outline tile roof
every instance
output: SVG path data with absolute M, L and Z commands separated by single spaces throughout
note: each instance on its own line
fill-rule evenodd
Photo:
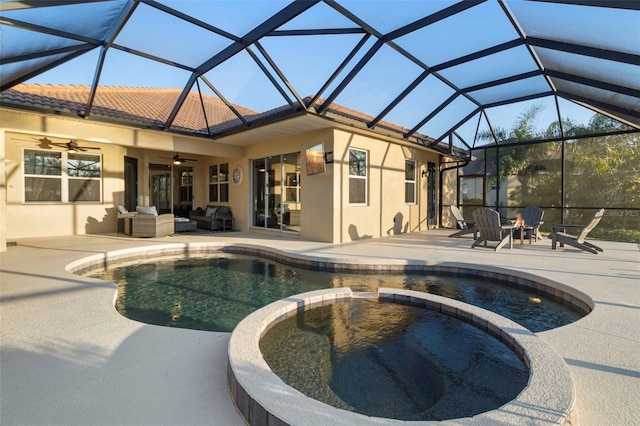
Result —
M 333 102 L 326 110 L 327 111 L 336 115 L 340 116 L 366 124 L 372 121 L 374 117 Z M 376 124 L 376 127 L 397 133 L 401 135 L 408 133 L 410 129 L 382 120 Z M 416 132 L 413 136 L 426 142 L 432 142 L 434 139 L 427 136 Z M 324 99 L 319 98 L 313 105 L 315 108 L 319 107 L 324 103 Z
M 182 91 L 177 89 L 101 86 L 97 89 L 91 113 L 92 117 L 118 121 L 146 127 L 161 127 L 167 120 Z M 84 85 L 20 84 L 0 93 L 0 104 L 81 116 L 85 111 L 90 91 L 90 86 Z M 212 127 L 227 127 L 242 124 L 237 116 L 218 98 L 203 93 L 202 105 L 197 92 L 190 92 L 171 126 L 172 130 L 207 134 L 207 123 Z M 238 105 L 233 105 L 240 114 L 253 117 L 259 113 Z M 202 111 L 203 103 L 206 114 L 206 121 Z
M 152 128 L 162 128 L 183 90 L 176 88 L 153 88 L 98 86 L 90 116 L 94 119 L 126 123 L 131 125 Z M 68 115 L 84 116 L 85 111 L 90 92 L 90 85 L 26 84 L 22 83 L 0 93 L 0 105 L 9 106 Z M 235 129 L 241 129 L 247 127 L 224 102 L 218 98 L 204 93 L 201 102 L 197 92 L 191 91 L 187 96 L 170 129 L 177 132 L 203 135 L 218 134 Z M 231 104 L 250 125 L 279 118 L 285 118 L 304 109 L 297 102 L 292 105 L 286 105 L 260 113 L 239 105 Z M 327 116 L 332 115 L 338 119 L 346 119 L 362 124 L 364 128 L 374 117 L 334 103 L 320 115 Z M 408 129 L 381 120 L 375 127 L 395 133 L 400 138 Z M 318 99 L 311 105 L 311 96 L 303 100 L 309 111 L 316 114 L 316 109 L 324 103 L 324 99 Z M 432 140 L 423 135 L 414 135 L 419 139 L 428 142 Z M 204 106 L 206 117 L 202 112 Z

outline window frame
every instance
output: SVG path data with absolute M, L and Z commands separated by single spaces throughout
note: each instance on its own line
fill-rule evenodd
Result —
M 349 206 L 368 206 L 368 180 L 369 158 L 369 153 L 368 151 L 356 148 L 349 148 L 348 152 L 349 156 L 348 171 L 349 191 L 348 189 L 349 202 Z M 364 180 L 364 202 L 353 202 L 351 199 L 351 191 L 350 189 L 352 180 Z M 351 155 L 352 151 L 360 152 L 364 154 L 364 168 L 358 167 L 358 170 L 364 170 L 364 175 L 356 175 L 351 173 L 352 168 Z
M 23 148 L 22 151 L 22 204 L 103 204 L 103 167 L 104 163 L 102 154 L 72 153 L 65 151 L 54 151 L 30 148 Z M 27 200 L 27 179 L 54 179 L 60 182 L 60 198 L 55 200 Z M 40 174 L 27 172 L 27 163 L 25 159 L 27 152 L 47 154 L 55 154 L 59 160 L 60 166 L 60 170 L 59 174 Z M 72 168 L 70 166 L 70 161 L 79 161 L 72 156 L 81 156 L 96 157 L 99 163 L 98 176 L 77 176 L 73 175 L 69 172 Z M 70 186 L 73 182 L 86 181 L 98 182 L 98 199 L 94 200 L 70 200 L 71 195 Z
M 208 203 L 229 203 L 229 192 L 230 186 L 229 173 L 229 162 L 225 163 L 220 163 L 209 165 L 208 180 Z M 222 200 L 221 197 L 222 194 L 221 187 L 226 184 L 226 191 L 224 192 L 226 195 L 226 200 Z M 216 186 L 217 190 L 216 192 L 217 196 L 216 200 L 212 199 L 212 190 L 213 186 Z M 221 172 L 221 166 L 223 166 L 226 165 L 227 173 L 224 175 Z M 213 167 L 216 171 L 217 180 L 214 183 L 213 179 Z M 226 176 L 223 181 L 219 178 L 222 176 Z
M 405 159 L 405 177 L 404 181 L 405 187 L 405 203 L 408 205 L 417 205 L 417 161 L 409 159 Z M 413 164 L 413 180 L 407 179 L 408 165 Z M 412 196 L 412 200 L 408 200 L 408 196 L 407 187 L 408 184 L 412 184 L 413 188 Z
M 178 170 L 179 176 L 179 180 L 178 203 L 192 203 L 194 198 L 194 179 L 195 173 L 192 167 L 187 168 Z

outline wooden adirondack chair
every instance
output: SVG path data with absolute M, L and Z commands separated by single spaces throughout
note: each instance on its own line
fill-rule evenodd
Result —
M 471 246 L 471 249 L 483 243 L 486 248 L 488 242 L 496 242 L 497 244 L 494 249 L 496 251 L 502 248 L 505 244 L 509 243 L 509 248 L 513 248 L 513 231 L 516 225 L 502 225 L 500 219 L 500 214 L 496 211 L 486 207 L 477 209 L 473 212 L 473 216 L 477 230 L 479 235 Z
M 598 224 L 604 215 L 605 209 L 603 208 L 598 211 L 587 225 L 569 225 L 565 224 L 555 225 L 552 226 L 552 249 L 555 250 L 558 242 L 562 248 L 565 244 L 596 254 L 605 250 L 585 240 L 590 231 Z M 579 231 L 577 236 L 570 235 L 564 232 L 569 229 Z
M 451 204 L 450 209 L 452 214 L 456 220 L 456 226 L 460 230 L 448 236 L 450 237 L 457 237 L 468 234 L 473 233 L 475 238 L 477 238 L 477 231 L 474 226 L 474 221 L 467 221 L 464 217 L 462 213 L 457 206 Z

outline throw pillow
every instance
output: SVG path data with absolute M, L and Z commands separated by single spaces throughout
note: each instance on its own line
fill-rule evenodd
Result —
M 205 214 L 205 217 L 210 218 L 211 218 L 214 216 L 217 209 L 218 208 L 211 207 L 207 207 Z
M 122 205 L 118 205 L 117 207 L 118 211 L 120 214 L 124 214 L 128 213 L 128 210 Z
M 157 216 L 158 214 L 155 206 L 138 206 L 137 205 L 136 210 L 138 214 L 144 214 Z

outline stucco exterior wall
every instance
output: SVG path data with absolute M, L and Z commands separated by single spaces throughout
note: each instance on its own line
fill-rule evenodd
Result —
M 334 141 L 334 191 L 337 197 L 334 220 L 336 224 L 334 228 L 334 242 L 352 241 L 367 238 L 372 238 L 427 229 L 427 179 L 421 175 L 428 162 L 439 163 L 437 154 L 346 131 L 336 130 Z M 349 150 L 352 148 L 364 150 L 368 153 L 368 179 L 367 183 L 368 201 L 365 205 L 350 205 L 349 200 Z M 416 185 L 417 191 L 415 204 L 405 203 L 405 159 L 415 160 L 417 167 Z
M 7 240 L 6 199 L 6 174 L 5 161 L 2 161 L 6 158 L 5 151 L 5 133 L 0 131 L 0 252 L 3 252 L 7 250 Z
M 114 233 L 117 228 L 116 206 L 124 201 L 124 156 L 138 159 L 138 205 L 149 205 L 149 178 L 148 167 L 150 163 L 170 164 L 173 152 L 198 151 L 201 155 L 184 155 L 190 158 L 197 158 L 198 162 L 188 163 L 203 180 L 196 183 L 195 205 L 207 199 L 208 189 L 206 182 L 209 164 L 216 164 L 220 158 L 227 160 L 234 157 L 237 164 L 244 155 L 243 148 L 200 139 L 178 136 L 156 131 L 136 129 L 60 116 L 55 116 L 29 112 L 0 109 L 0 152 L 4 151 L 0 171 L 7 184 L 1 185 L 0 222 L 0 250 L 6 248 L 6 241 L 21 238 L 92 233 Z M 38 140 L 46 135 L 52 142 L 65 143 L 72 139 L 83 146 L 92 146 L 101 148 L 90 152 L 102 155 L 102 202 L 95 203 L 24 203 L 23 149 L 38 149 Z
M 456 226 L 456 220 L 451 213 L 449 206 L 458 204 L 457 197 L 457 183 L 458 175 L 455 169 L 442 172 L 442 189 L 441 198 L 443 206 L 442 213 L 442 227 L 455 228 Z
M 251 160 L 295 152 L 300 153 L 301 176 L 300 205 L 300 234 L 301 238 L 319 241 L 333 242 L 333 200 L 334 194 L 332 182 L 332 168 L 329 164 L 325 173 L 307 175 L 305 155 L 307 149 L 320 143 L 324 144 L 325 153 L 332 150 L 333 130 L 326 129 L 277 139 L 260 144 L 253 145 L 246 148 L 246 164 L 242 166 L 246 171 L 245 175 L 251 173 L 249 166 Z M 248 184 L 249 176 L 245 176 L 247 182 L 246 191 L 239 191 L 239 195 L 244 198 L 238 202 L 246 211 L 246 223 L 250 224 L 249 215 L 251 211 L 252 202 Z M 234 197 L 233 204 L 237 202 Z
M 209 200 L 209 165 L 229 163 L 229 174 L 237 165 L 243 169 L 243 180 L 238 186 L 229 180 L 229 203 L 235 218 L 234 229 L 244 231 L 261 229 L 252 226 L 253 202 L 251 190 L 252 180 L 251 160 L 289 153 L 300 153 L 300 201 L 293 207 L 300 210 L 299 238 L 336 243 L 378 237 L 427 229 L 427 178 L 421 175 L 429 161 L 439 165 L 439 154 L 360 131 L 354 132 L 341 126 L 293 135 L 246 146 L 224 144 L 209 140 L 178 136 L 156 131 L 136 129 L 78 119 L 3 109 L 0 153 L 4 149 L 2 178 L 7 182 L 0 188 L 6 195 L 0 204 L 0 248 L 8 240 L 32 237 L 94 233 L 114 233 L 117 228 L 116 205 L 124 203 L 124 157 L 138 159 L 138 205 L 150 205 L 149 164 L 170 164 L 173 152 L 198 161 L 183 164 L 194 170 L 193 207 L 204 207 L 214 203 Z M 98 203 L 24 203 L 23 153 L 25 148 L 38 149 L 38 140 L 44 136 L 56 143 L 65 143 L 72 139 L 83 145 L 99 147 L 94 153 L 102 155 L 102 201 Z M 368 200 L 365 206 L 349 205 L 349 148 L 357 148 L 368 152 Z M 307 175 L 305 153 L 307 148 L 323 143 L 325 152 L 332 152 L 334 162 L 327 164 L 325 173 Z M 411 204 L 405 202 L 405 159 L 416 160 L 416 202 Z
M 437 154 L 338 129 L 327 129 L 279 139 L 247 147 L 246 152 L 246 168 L 250 174 L 249 160 L 299 151 L 301 158 L 301 197 L 300 238 L 337 243 L 365 238 L 372 238 L 427 229 L 427 180 L 421 173 L 428 161 L 438 164 L 439 158 Z M 369 160 L 368 201 L 366 206 L 349 205 L 349 158 L 348 151 L 350 147 L 367 151 Z M 326 173 L 307 175 L 305 159 L 306 149 L 323 142 L 325 152 L 333 152 L 333 163 L 326 164 Z M 418 166 L 416 204 L 405 204 L 405 159 L 415 160 Z M 238 204 L 243 207 L 248 201 L 247 220 L 250 224 L 251 195 L 248 187 L 239 194 L 245 199 Z M 236 201 L 231 200 L 232 208 Z
M 8 132 L 5 136 L 7 191 L 7 238 L 23 238 L 47 235 L 65 235 L 112 232 L 116 225 L 116 213 L 114 201 L 124 189 L 122 181 L 124 149 L 118 146 L 101 144 L 101 151 L 92 151 L 91 154 L 99 154 L 102 159 L 102 202 L 94 203 L 68 203 L 50 202 L 24 203 L 23 153 L 25 148 L 37 149 L 37 136 Z M 98 146 L 94 143 L 78 140 L 81 145 Z

